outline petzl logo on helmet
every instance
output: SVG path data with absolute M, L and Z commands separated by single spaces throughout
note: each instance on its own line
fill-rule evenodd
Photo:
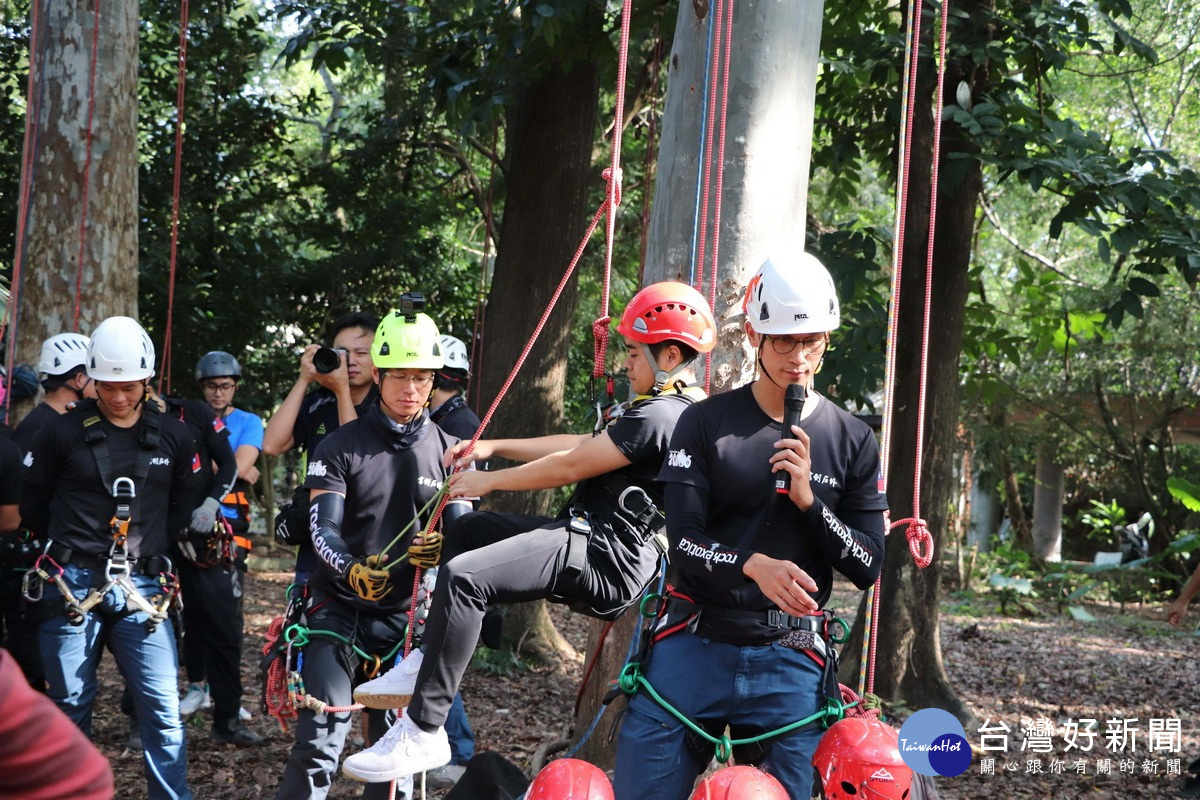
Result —
M 900 730 L 898 746 L 902 759 L 915 772 L 923 775 L 952 777 L 962 774 L 970 765 L 972 754 L 962 725 L 956 717 L 944 710 L 934 708 L 918 710 L 905 721 Z

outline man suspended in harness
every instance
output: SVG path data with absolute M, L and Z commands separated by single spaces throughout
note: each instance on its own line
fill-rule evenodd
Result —
M 87 373 L 96 382 L 98 401 L 83 401 L 73 410 L 47 422 L 26 458 L 21 511 L 24 522 L 48 544 L 25 583 L 26 597 L 36 601 L 41 652 L 51 699 L 89 736 L 98 683 L 96 673 L 105 644 L 111 651 L 132 691 L 144 747 L 143 756 L 150 798 L 189 798 L 185 739 L 178 708 L 176 643 L 167 608 L 177 589 L 168 548 L 175 533 L 186 529 L 199 476 L 191 436 L 185 424 L 162 414 L 146 402 L 148 379 L 154 375 L 154 347 L 141 325 L 127 317 L 111 317 L 94 331 L 87 352 Z
M 839 325 L 839 306 L 830 275 L 814 257 L 802 253 L 766 261 L 751 281 L 744 300 L 746 335 L 757 352 L 758 377 L 753 383 L 695 404 L 680 417 L 662 470 L 671 558 L 677 582 L 663 625 L 678 632 L 658 638 L 643 669 L 645 679 L 669 705 L 716 736 L 730 726 L 734 737 L 773 731 L 818 713 L 831 689 L 833 653 L 824 606 L 830 595 L 834 568 L 864 589 L 881 573 L 886 501 L 879 489 L 879 451 L 870 428 L 811 389 L 832 332 Z M 645 691 L 632 697 L 619 736 L 614 785 L 616 800 L 684 800 L 715 751 Z M 812 756 L 823 729 L 819 720 L 767 741 L 757 760 L 797 798 L 809 798 L 812 785 Z M 782 429 L 789 386 L 808 389 L 805 402 L 793 387 L 795 425 Z
M 370 706 L 407 709 L 382 742 L 347 759 L 342 772 L 359 780 L 379 781 L 440 766 L 450 759 L 443 723 L 477 642 L 486 608 L 490 605 L 549 598 L 593 615 L 611 619 L 636 600 L 657 571 L 662 550 L 657 543 L 656 507 L 662 500 L 655 478 L 677 418 L 703 393 L 687 386 L 692 359 L 715 346 L 715 325 L 706 300 L 689 285 L 662 282 L 643 289 L 630 302 L 617 329 L 627 340 L 625 366 L 637 401 L 596 436 L 567 434 L 522 440 L 480 440 L 469 457 L 461 445 L 447 454 L 455 462 L 500 456 L 527 463 L 506 470 L 458 472 L 450 478 L 451 497 L 477 497 L 495 490 L 535 490 L 579 482 L 569 502 L 556 518 L 485 512 L 471 513 L 449 529 L 425 633 L 424 651 L 412 654 L 384 676 L 360 687 L 355 699 Z
M 277 795 L 278 800 L 326 797 L 352 721 L 348 710 L 354 685 L 379 670 L 381 661 L 403 648 L 415 574 L 414 560 L 404 554 L 431 519 L 450 469 L 442 465 L 444 451 L 458 442 L 431 422 L 426 409 L 432 391 L 433 371 L 442 366 L 437 327 L 427 315 L 414 311 L 389 313 L 380 324 L 372 342 L 373 374 L 379 390 L 379 403 L 327 436 L 310 458 L 305 485 L 311 492 L 310 517 L 313 546 L 321 564 L 308 582 L 307 628 L 311 636 L 300 652 L 300 674 L 305 692 L 332 709 L 319 711 L 307 706 L 298 711 L 295 739 Z M 378 741 L 389 727 L 384 711 L 368 712 L 368 735 Z M 471 509 L 465 501 L 448 502 L 441 518 L 448 521 Z M 387 798 L 388 785 L 368 787 L 365 798 Z M 374 657 L 368 665 L 358 659 L 359 651 Z M 399 533 L 407 529 L 394 550 L 387 552 Z

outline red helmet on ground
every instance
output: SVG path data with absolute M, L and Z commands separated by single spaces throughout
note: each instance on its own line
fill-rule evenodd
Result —
M 778 780 L 766 772 L 751 766 L 740 765 L 721 769 L 704 779 L 696 788 L 691 796 L 691 800 L 788 800 L 789 796 L 786 790 Z
M 534 779 L 526 795 L 526 800 L 613 800 L 614 796 L 610 782 L 604 772 L 594 765 L 578 759 L 564 758 L 550 762 Z
M 894 729 L 875 718 L 863 717 L 850 717 L 835 723 L 823 735 L 813 757 L 814 767 L 821 781 L 825 797 L 829 800 L 884 798 L 902 800 L 909 797 L 912 781 L 912 771 L 903 761 L 898 748 L 898 734 Z
M 715 322 L 708 302 L 698 291 L 686 284 L 675 282 L 659 282 L 644 288 L 635 295 L 626 307 L 616 331 L 623 336 L 644 344 L 655 344 L 669 339 L 683 342 L 702 354 L 710 352 L 716 345 Z

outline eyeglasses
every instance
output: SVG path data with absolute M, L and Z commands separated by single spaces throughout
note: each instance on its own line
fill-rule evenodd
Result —
M 384 377 L 411 384 L 417 388 L 425 388 L 431 385 L 433 381 L 433 375 L 415 375 L 401 374 L 393 371 L 383 370 L 382 373 Z
M 227 382 L 206 382 L 202 384 L 203 388 L 207 391 L 218 392 L 229 392 L 234 390 L 236 386 L 236 382 L 229 381 Z
M 775 352 L 782 355 L 791 354 L 799 345 L 802 349 L 802 353 L 806 355 L 814 355 L 823 351 L 828 344 L 828 335 L 821 334 L 798 339 L 791 336 L 779 336 L 767 335 L 766 338 L 770 340 Z

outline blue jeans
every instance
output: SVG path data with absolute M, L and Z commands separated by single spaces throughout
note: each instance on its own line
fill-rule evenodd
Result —
M 79 626 L 70 624 L 62 610 L 40 622 L 39 643 L 51 700 L 87 735 L 91 735 L 93 706 L 98 690 L 97 669 L 106 641 L 132 693 L 144 749 L 143 758 L 150 799 L 189 800 L 193 797 L 187 785 L 187 759 L 185 738 L 179 711 L 177 653 L 172 623 L 167 619 L 150 632 L 145 624 L 149 615 L 140 611 L 126 615 L 126 594 L 121 588 L 110 589 Z M 63 576 L 77 601 L 85 598 L 93 587 L 105 584 L 104 574 L 67 563 Z M 132 574 L 130 579 L 143 597 L 151 598 L 159 592 L 156 577 Z M 52 584 L 46 585 L 42 604 L 62 604 L 62 597 Z
M 742 646 L 715 642 L 683 631 L 667 637 L 653 647 L 644 676 L 664 700 L 691 720 L 712 723 L 720 737 L 725 723 L 757 728 L 759 733 L 774 730 L 814 714 L 824 704 L 820 669 L 808 655 L 778 645 Z M 615 800 L 685 800 L 691 795 L 696 777 L 704 770 L 716 750 L 706 742 L 699 754 L 687 746 L 688 729 L 643 690 L 632 697 L 619 734 L 614 779 Z M 761 766 L 781 782 L 793 800 L 808 800 L 814 776 L 811 761 L 823 730 L 818 720 L 792 733 L 771 739 L 768 753 Z
M 452 756 L 451 763 L 457 765 L 466 765 L 475 754 L 475 735 L 467 716 L 461 693 L 456 693 L 452 703 L 450 711 L 444 726 L 448 737 Z

